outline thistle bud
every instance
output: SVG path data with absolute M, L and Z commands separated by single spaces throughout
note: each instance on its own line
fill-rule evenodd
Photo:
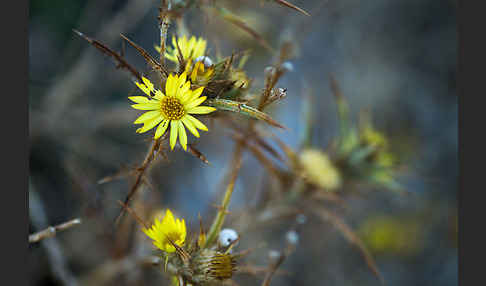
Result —
M 202 249 L 194 255 L 193 259 L 191 263 L 191 267 L 193 272 L 191 279 L 194 284 L 201 284 L 203 285 L 231 278 L 233 274 L 236 269 L 236 261 L 232 255 L 213 250 L 207 249 Z

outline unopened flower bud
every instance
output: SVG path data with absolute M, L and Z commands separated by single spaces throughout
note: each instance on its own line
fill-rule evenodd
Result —
M 231 278 L 236 268 L 236 261 L 232 255 L 208 249 L 202 249 L 194 256 L 192 261 L 193 269 L 192 282 L 196 284 L 206 285 L 218 281 L 220 281 Z

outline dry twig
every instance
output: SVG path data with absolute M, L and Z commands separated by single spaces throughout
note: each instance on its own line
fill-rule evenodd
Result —
M 43 230 L 30 235 L 29 236 L 29 243 L 39 242 L 41 240 L 46 238 L 56 236 L 57 232 L 65 230 L 81 223 L 81 219 L 77 218 L 70 220 L 61 224 L 54 226 L 50 226 Z

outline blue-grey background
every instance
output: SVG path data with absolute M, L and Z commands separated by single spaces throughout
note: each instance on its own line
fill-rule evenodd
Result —
M 391 217 L 398 221 L 411 220 L 419 223 L 420 243 L 415 252 L 371 252 L 388 285 L 457 285 L 457 201 L 458 181 L 456 65 L 457 61 L 456 1 L 438 0 L 374 0 L 290 1 L 313 14 L 310 18 L 273 3 L 255 1 L 216 1 L 244 19 L 276 48 L 283 39 L 293 39 L 298 55 L 292 62 L 295 69 L 283 77 L 277 86 L 287 88 L 287 98 L 268 109 L 274 118 L 288 127 L 290 131 L 274 131 L 280 139 L 296 148 L 304 121 L 301 115 L 303 94 L 310 92 L 316 117 L 313 146 L 325 148 L 337 134 L 337 113 L 328 82 L 329 73 L 333 73 L 350 104 L 354 118 L 362 108 L 370 110 L 376 127 L 390 136 L 392 147 L 405 167 L 401 181 L 412 195 L 405 197 L 381 190 L 350 200 L 345 220 L 355 229 L 371 217 Z M 37 231 L 39 224 L 53 225 L 75 217 L 83 217 L 83 225 L 57 236 L 59 249 L 63 252 L 65 267 L 78 283 L 101 264 L 115 256 L 106 246 L 113 235 L 109 227 L 118 211 L 116 200 L 125 198 L 131 180 L 123 178 L 99 186 L 98 180 L 123 168 L 128 168 L 142 161 L 148 144 L 145 136 L 136 134 L 132 123 L 139 113 L 129 107 L 128 95 L 137 92 L 128 73 L 116 69 L 110 60 L 72 32 L 73 27 L 117 50 L 121 50 L 121 32 L 156 56 L 153 45 L 158 42 L 157 9 L 158 1 L 140 0 L 136 1 L 92 0 L 88 1 L 30 0 L 29 49 L 30 198 L 34 194 L 42 203 L 46 217 L 37 224 L 31 221 L 30 232 Z M 173 209 L 196 229 L 198 212 L 209 221 L 214 213 L 213 204 L 220 189 L 234 145 L 221 124 L 217 124 L 199 139 L 197 147 L 205 153 L 212 165 L 207 166 L 181 150 L 169 154 L 171 163 L 159 162 L 151 171 L 152 182 L 159 193 L 154 205 Z M 291 276 L 277 276 L 271 285 L 378 285 L 376 278 L 369 272 L 360 255 L 330 226 L 309 222 L 309 229 L 301 233 L 300 247 L 282 266 Z M 246 67 L 249 76 L 254 78 L 253 87 L 255 95 L 262 86 L 263 70 L 274 59 L 250 37 L 216 17 L 208 17 L 193 8 L 183 19 L 189 32 L 207 38 L 210 53 L 228 55 L 233 51 L 252 49 L 252 55 Z M 29 265 L 32 285 L 62 285 L 46 253 L 45 246 L 31 245 Z M 262 168 L 250 154 L 246 154 L 231 206 L 236 209 L 245 204 L 247 190 L 257 188 L 265 175 Z M 149 71 L 142 58 L 127 46 L 125 52 L 127 60 L 143 71 Z M 273 231 L 274 241 L 285 234 L 285 226 Z M 121 279 L 119 283 L 131 285 L 130 279 Z M 251 282 L 261 283 L 261 274 Z M 262 247 L 267 252 L 272 244 Z M 263 259 L 255 264 L 266 265 Z M 175 32 L 173 24 L 168 33 Z

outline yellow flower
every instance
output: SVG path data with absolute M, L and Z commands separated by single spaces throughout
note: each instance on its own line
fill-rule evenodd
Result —
M 179 142 L 185 151 L 187 148 L 187 135 L 185 129 L 186 127 L 194 136 L 199 137 L 198 129 L 208 131 L 207 127 L 197 119 L 189 114 L 207 114 L 216 110 L 215 108 L 206 106 L 199 106 L 206 100 L 206 96 L 200 96 L 203 91 L 204 87 L 201 87 L 194 90 L 190 89 L 191 84 L 188 80 L 185 72 L 179 76 L 170 74 L 166 82 L 165 89 L 165 95 L 159 90 L 155 89 L 152 83 L 147 79 L 143 77 L 143 83 L 135 82 L 138 87 L 151 98 L 136 95 L 128 98 L 137 104 L 132 105 L 133 108 L 141 110 L 149 110 L 134 121 L 135 124 L 145 124 L 137 130 L 137 133 L 143 133 L 153 128 L 158 125 L 155 134 L 154 139 L 161 137 L 166 131 L 170 124 L 170 143 L 171 149 L 173 149 L 179 136 Z
M 333 164 L 327 155 L 323 152 L 317 149 L 306 149 L 301 152 L 299 159 L 303 172 L 308 181 L 326 190 L 331 191 L 335 190 L 340 187 L 341 183 L 341 179 L 340 174 L 338 170 Z
M 179 219 L 175 219 L 171 211 L 168 208 L 165 215 L 162 220 L 155 219 L 154 223 L 150 228 L 146 228 L 142 229 L 145 234 L 153 240 L 153 244 L 158 248 L 163 251 L 170 253 L 175 252 L 175 247 L 168 241 L 172 241 L 175 245 L 181 246 L 184 244 L 186 236 L 186 227 L 184 219 L 180 220 Z
M 201 56 L 204 56 L 206 48 L 207 42 L 202 38 L 197 39 L 193 36 L 188 40 L 185 35 L 181 38 L 177 38 L 177 41 L 175 36 L 172 37 L 172 47 L 167 47 L 167 50 L 164 55 L 168 60 L 178 63 L 178 56 L 179 52 L 177 46 L 179 46 L 182 56 L 184 60 L 195 59 Z M 160 47 L 155 45 L 155 49 L 160 53 Z
M 410 218 L 396 218 L 380 216 L 368 218 L 359 228 L 358 233 L 370 250 L 379 253 L 384 253 L 388 252 L 405 255 L 412 255 L 417 253 L 422 248 L 421 239 L 423 234 L 421 227 L 417 221 Z

